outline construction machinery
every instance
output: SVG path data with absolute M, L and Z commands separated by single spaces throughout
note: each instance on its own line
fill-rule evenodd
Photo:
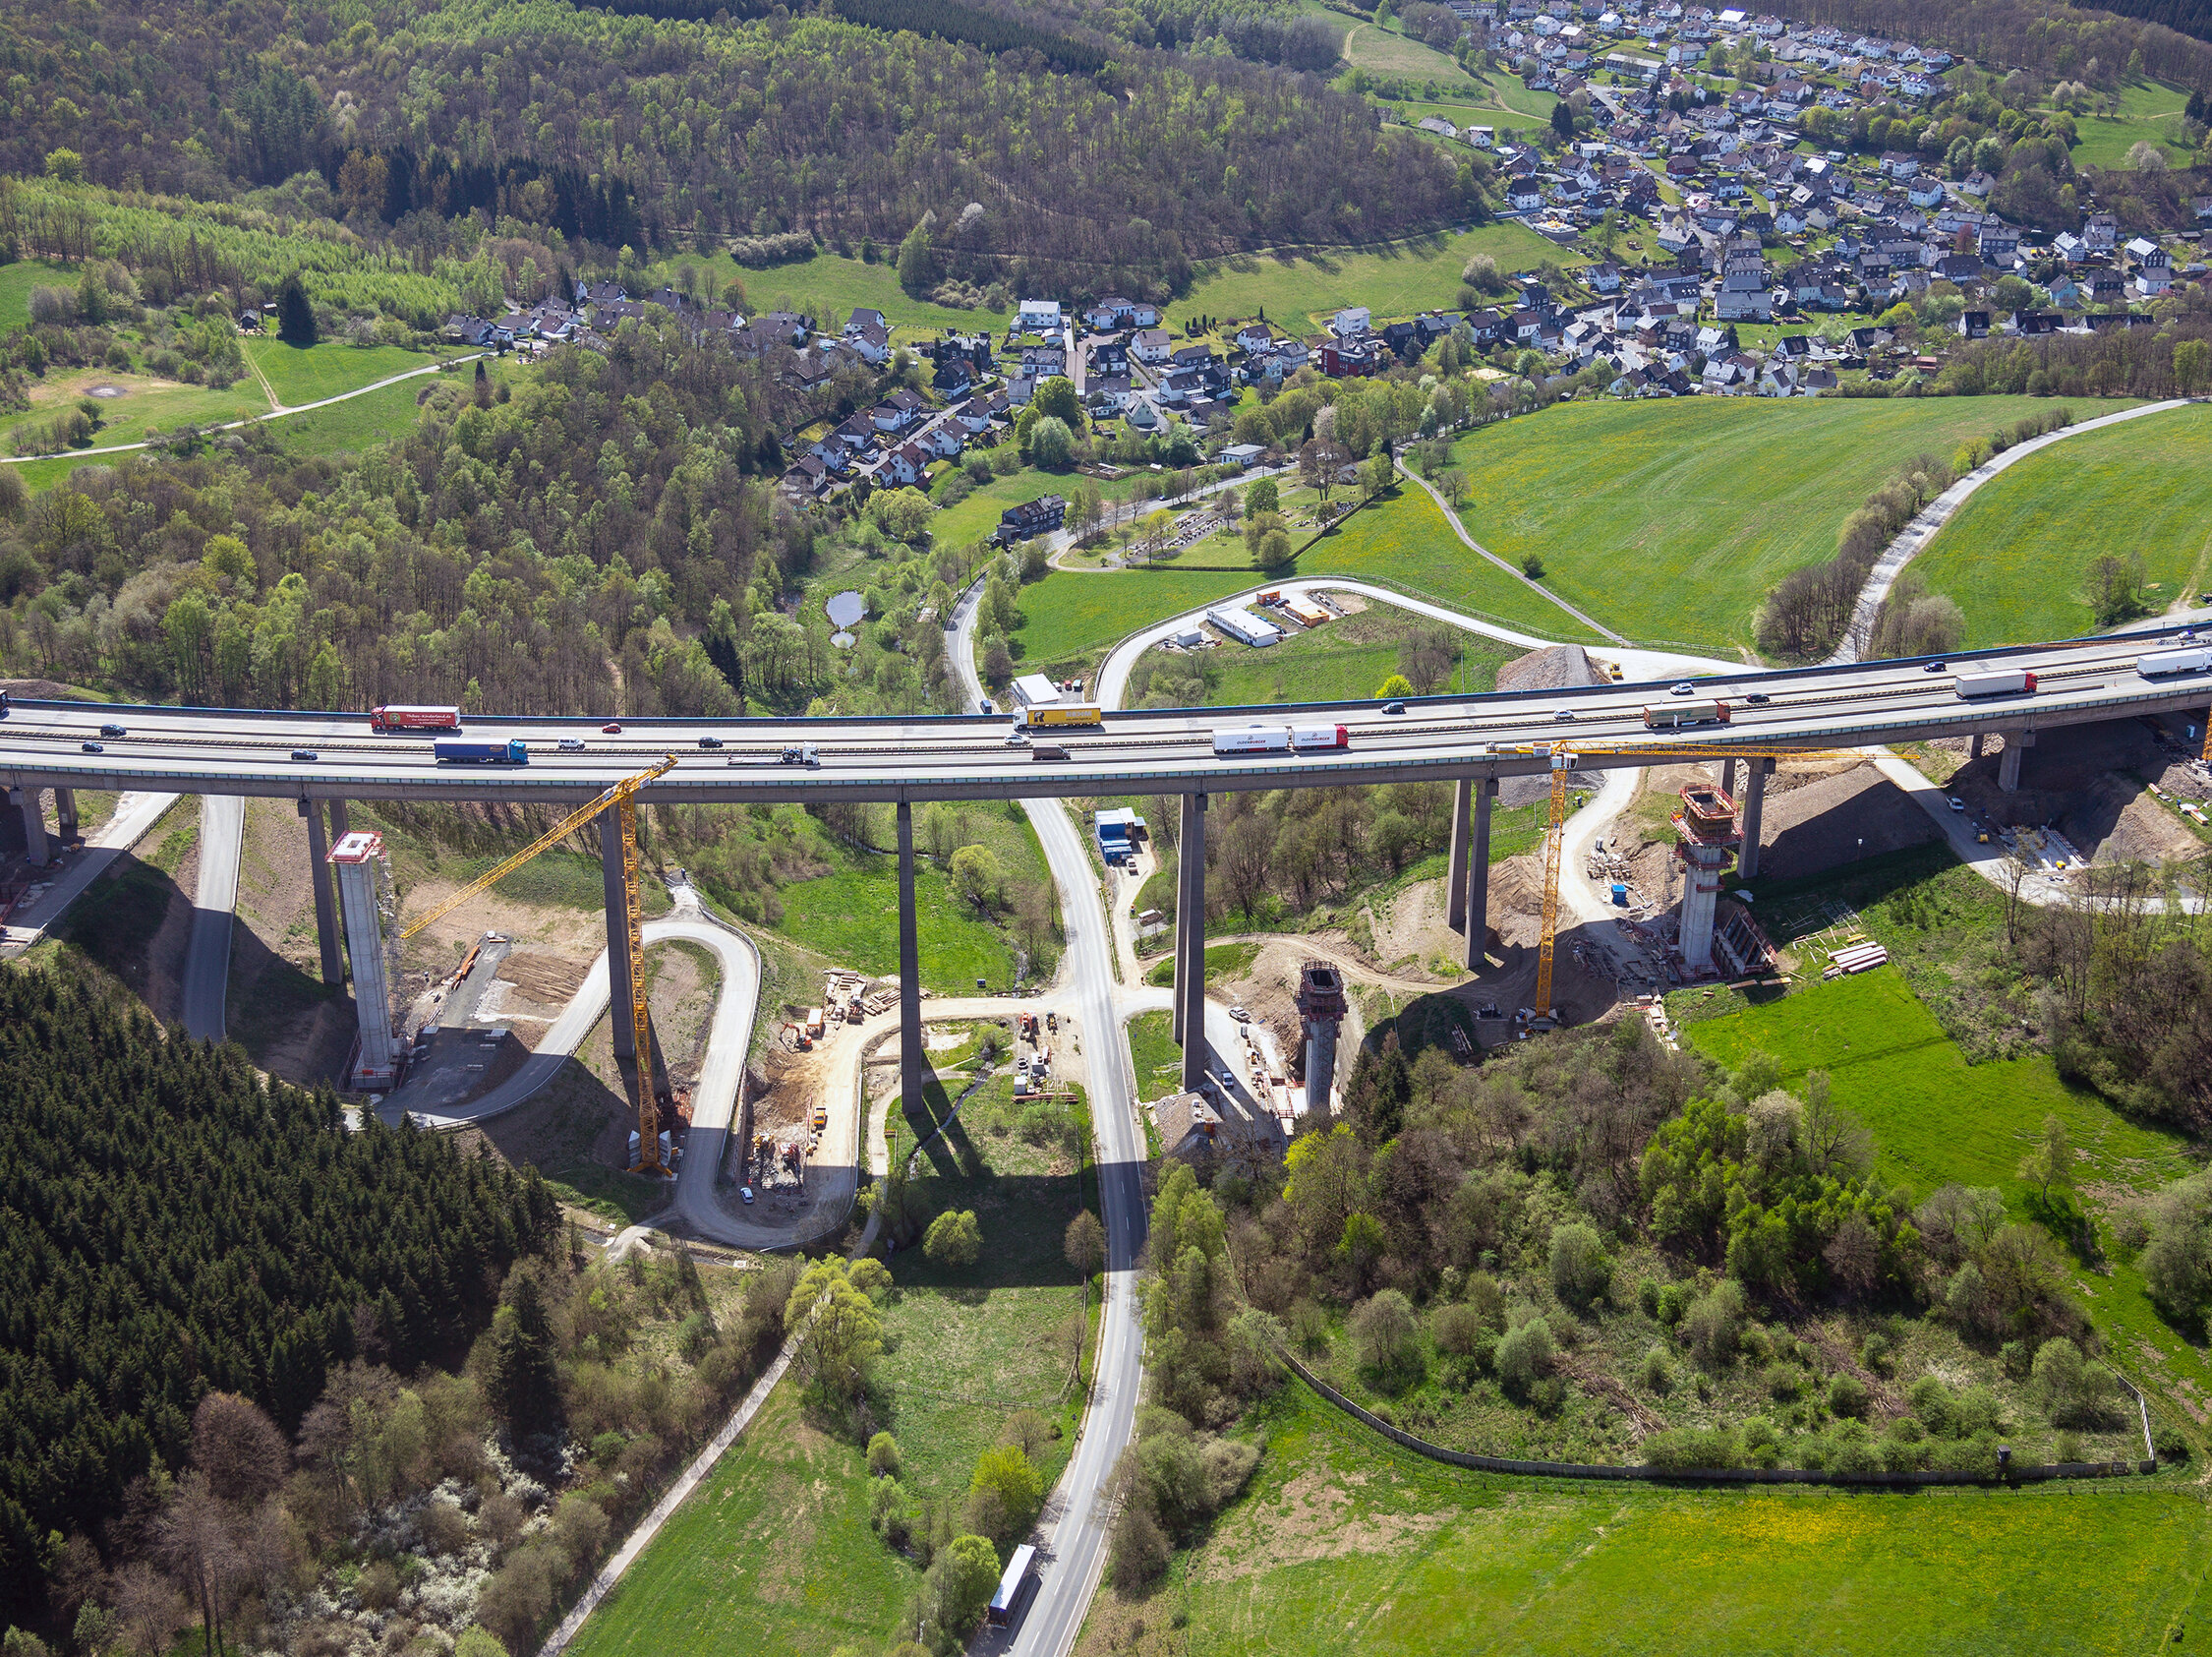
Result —
M 1820 757 L 1820 750 L 1727 744 L 1645 744 L 1571 748 L 1563 742 L 1549 745 L 1550 765 L 1549 816 L 1545 842 L 1545 871 L 1542 912 L 1538 976 L 1531 1022 L 1555 1019 L 1551 996 L 1557 924 L 1559 873 L 1563 856 L 1568 780 L 1585 756 L 1649 756 L 1653 762 L 1722 760 L 1790 759 Z
M 631 993 L 630 1013 L 635 1050 L 635 1101 L 640 1158 L 634 1171 L 665 1178 L 669 1172 L 660 1155 L 660 1125 L 652 1080 L 652 1053 L 647 981 L 644 966 L 635 799 L 644 787 L 673 768 L 677 760 L 672 753 L 642 771 L 614 783 L 588 803 L 571 812 L 524 850 L 514 854 L 433 908 L 401 933 L 402 940 L 410 938 L 590 823 L 611 806 L 618 811 L 626 920 L 626 946 Z

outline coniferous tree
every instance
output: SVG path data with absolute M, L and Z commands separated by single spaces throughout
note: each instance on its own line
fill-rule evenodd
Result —
M 515 1274 L 506 1303 L 498 1310 L 494 1323 L 492 1362 L 486 1385 L 487 1397 L 497 1417 L 516 1435 L 548 1432 L 560 1424 L 561 1408 L 553 1339 L 535 1273 L 524 1272 Z
M 295 270 L 286 277 L 278 292 L 278 335 L 283 342 L 297 346 L 313 346 L 318 340 L 318 326 L 313 307 L 299 273 Z

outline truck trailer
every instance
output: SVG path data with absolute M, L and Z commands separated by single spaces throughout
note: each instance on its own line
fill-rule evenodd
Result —
M 515 738 L 500 741 L 438 740 L 434 746 L 435 761 L 439 764 L 492 764 L 524 765 L 528 764 L 528 748 L 523 739 Z
M 411 705 L 384 705 L 371 709 L 370 720 L 372 731 L 379 734 L 397 731 L 459 731 L 462 723 L 459 708 L 450 706 Z
M 2151 678 L 2203 672 L 2212 667 L 2212 649 L 2192 648 L 2147 654 L 2136 659 L 2135 670 L 2140 677 Z
M 1961 699 L 2035 692 L 2037 686 L 2037 676 L 2032 672 L 2008 670 L 1954 675 L 1954 692 Z

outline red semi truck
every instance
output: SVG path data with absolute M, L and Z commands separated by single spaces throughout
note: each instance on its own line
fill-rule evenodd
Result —
M 370 715 L 371 730 L 378 733 L 400 731 L 456 731 L 461 729 L 461 716 L 457 706 L 388 705 L 372 708 Z

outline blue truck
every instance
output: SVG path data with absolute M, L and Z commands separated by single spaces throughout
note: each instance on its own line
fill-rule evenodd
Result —
M 505 764 L 522 765 L 528 763 L 528 748 L 524 740 L 517 738 L 499 741 L 440 740 L 434 743 L 435 760 L 439 764 Z

